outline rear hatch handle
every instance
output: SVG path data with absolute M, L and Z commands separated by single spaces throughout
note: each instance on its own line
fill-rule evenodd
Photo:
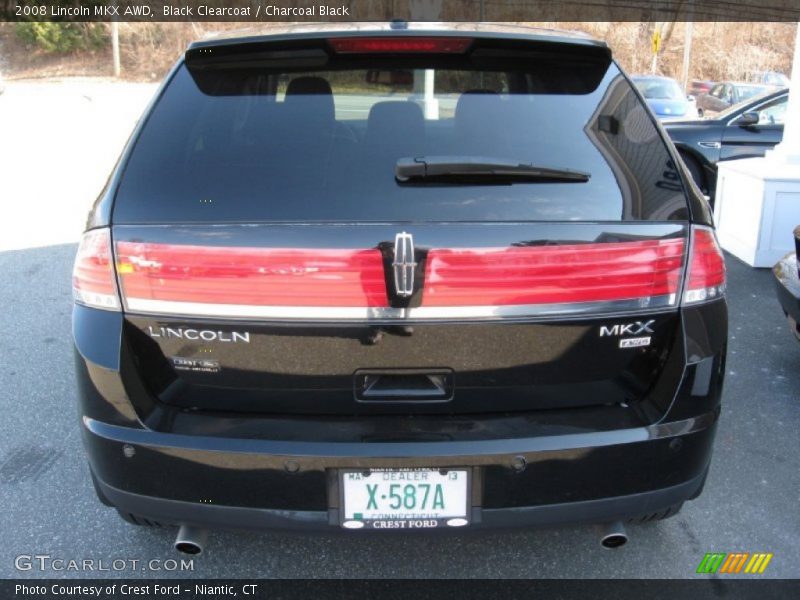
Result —
M 453 371 L 449 369 L 389 369 L 385 370 L 373 369 L 363 369 L 356 371 L 354 378 L 354 387 L 356 400 L 360 402 L 443 402 L 450 401 L 453 396 Z

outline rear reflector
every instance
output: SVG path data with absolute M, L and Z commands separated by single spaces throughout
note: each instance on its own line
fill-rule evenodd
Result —
M 469 38 L 429 37 L 367 37 L 363 38 L 333 38 L 328 40 L 332 48 L 338 53 L 461 53 L 465 52 L 473 40 Z
M 191 313 L 222 314 L 220 306 L 365 307 L 384 307 L 388 305 L 382 259 L 380 250 L 296 249 L 238 247 L 219 247 L 130 242 L 117 242 L 117 266 L 124 299 L 130 311 L 159 306 L 152 301 L 162 302 L 160 310 L 168 311 L 170 302 L 176 310 L 182 304 L 193 304 Z M 203 305 L 211 305 L 204 311 L 196 310 Z M 225 314 L 237 314 L 227 308 Z
M 449 250 L 431 250 L 428 257 L 422 307 L 479 305 L 486 306 L 600 302 L 627 300 L 641 300 L 641 307 L 652 306 L 649 301 L 658 297 L 661 305 L 676 305 L 683 263 L 684 242 L 681 238 L 610 243 L 599 243 L 503 248 L 484 248 Z
M 118 311 L 120 307 L 112 260 L 111 251 L 110 231 L 106 229 L 97 229 L 86 232 L 83 236 L 75 259 L 73 271 L 73 295 L 76 302 L 89 306 L 102 309 Z
M 692 304 L 716 299 L 724 294 L 726 276 L 724 258 L 713 231 L 705 227 L 693 226 L 689 265 L 686 285 L 683 297 L 683 304 Z

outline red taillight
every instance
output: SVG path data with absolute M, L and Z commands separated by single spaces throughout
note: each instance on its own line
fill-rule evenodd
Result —
M 83 236 L 75 259 L 73 271 L 73 294 L 75 301 L 85 305 L 108 310 L 119 310 L 120 307 L 111 253 L 110 231 L 106 229 L 97 229 L 86 232 Z
M 362 38 L 333 38 L 328 40 L 332 48 L 338 53 L 461 53 L 465 52 L 473 40 L 469 38 L 445 37 L 366 37 Z
M 240 247 L 218 247 L 131 242 L 117 242 L 117 268 L 126 305 L 131 310 L 182 312 L 193 314 L 227 314 L 222 305 L 237 307 L 287 306 L 292 307 L 324 306 L 329 307 L 384 307 L 388 305 L 381 252 L 377 249 L 359 250 L 322 249 L 316 250 Z
M 662 298 L 666 304 L 676 304 L 683 261 L 684 242 L 681 238 L 613 243 L 596 243 L 491 249 L 431 250 L 428 257 L 422 306 L 457 306 L 480 305 L 484 306 L 571 303 Z
M 712 230 L 704 227 L 693 226 L 689 263 L 686 284 L 683 296 L 683 304 L 691 304 L 716 299 L 724 294 L 725 286 L 725 268 L 724 257 Z
M 384 258 L 378 249 L 305 249 L 184 245 L 124 241 L 116 242 L 117 274 L 125 307 L 133 312 L 213 316 L 328 319 L 399 318 L 443 318 L 479 316 L 554 314 L 677 306 L 682 284 L 685 280 L 685 302 L 696 302 L 721 294 L 725 268 L 711 230 L 692 229 L 692 260 L 686 261 L 688 240 L 677 238 L 493 248 L 431 248 L 427 254 L 424 279 L 420 277 L 421 305 L 407 308 L 391 307 L 387 291 L 394 291 L 396 272 L 384 269 Z M 99 248 L 95 255 L 108 255 L 108 233 L 104 232 L 91 245 Z M 683 270 L 687 261 L 693 265 L 687 280 Z

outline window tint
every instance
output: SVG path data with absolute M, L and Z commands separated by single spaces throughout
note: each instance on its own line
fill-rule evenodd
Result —
M 479 70 L 466 61 L 462 67 L 451 61 L 445 69 L 416 63 L 400 69 L 380 64 L 302 72 L 295 71 L 222 69 L 201 84 L 185 66 L 179 68 L 149 117 L 130 156 L 115 201 L 113 222 L 397 221 L 654 220 L 686 219 L 686 203 L 678 175 L 661 137 L 643 106 L 614 64 L 606 65 L 591 86 L 567 65 L 554 72 L 552 62 L 540 70 Z M 592 175 L 587 183 L 536 182 L 507 185 L 399 185 L 393 176 L 397 159 L 424 156 L 494 157 L 552 168 L 583 171 Z
M 777 124 L 782 125 L 785 121 L 785 115 L 788 101 L 788 97 L 784 96 L 769 103 L 763 106 L 757 111 L 759 116 L 759 124 L 766 125 L 770 125 Z
M 738 101 L 743 101 L 754 97 L 764 92 L 767 89 L 763 86 L 749 85 L 743 86 L 737 86 L 738 97 Z
M 686 99 L 679 85 L 675 81 L 667 79 L 638 79 L 634 81 L 637 87 L 647 99 L 655 99 L 678 100 Z
M 734 99 L 734 91 L 733 87 L 729 85 L 725 85 L 723 89 L 722 96 L 723 100 L 728 103 L 732 103 Z
M 324 79 L 329 84 L 334 95 L 335 119 L 342 121 L 366 121 L 373 106 L 379 103 L 401 99 L 413 101 L 424 108 L 429 107 L 425 118 L 436 120 L 454 117 L 458 99 L 464 90 L 508 94 L 509 84 L 506 73 L 458 71 L 452 70 L 434 72 L 432 90 L 433 102 L 425 98 L 425 75 L 431 76 L 431 70 L 375 70 L 337 72 L 323 71 L 311 73 L 314 78 Z M 304 76 L 286 76 L 279 78 L 275 102 L 283 103 L 292 81 L 302 80 Z M 358 123 L 352 123 L 353 127 L 358 127 Z

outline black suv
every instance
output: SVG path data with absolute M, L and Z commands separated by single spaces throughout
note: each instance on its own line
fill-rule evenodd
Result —
M 74 268 L 74 330 L 83 432 L 98 497 L 134 524 L 183 526 L 179 548 L 199 552 L 201 531 L 212 527 L 377 530 L 540 525 L 567 522 L 649 521 L 673 514 L 704 487 L 719 410 L 726 344 L 725 268 L 706 203 L 605 44 L 585 37 L 528 28 L 461 24 L 437 28 L 395 24 L 293 26 L 258 35 L 193 43 L 174 68 L 135 132 L 89 219 Z M 625 542 L 620 528 L 607 545 Z

